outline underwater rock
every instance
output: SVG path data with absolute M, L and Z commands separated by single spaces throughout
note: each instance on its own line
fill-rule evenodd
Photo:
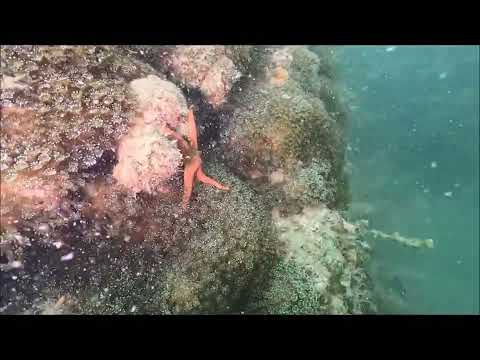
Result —
M 181 135 L 186 135 L 185 117 L 187 110 L 186 101 L 180 90 L 172 83 L 161 79 L 152 74 L 145 78 L 132 81 L 130 87 L 138 101 L 137 115 L 130 120 L 131 128 L 120 140 L 117 153 L 118 163 L 113 170 L 113 176 L 119 184 L 134 192 L 145 191 L 149 193 L 154 192 L 168 192 L 168 187 L 164 184 L 169 180 L 179 171 L 182 157 L 175 141 L 170 141 L 167 137 L 164 129 L 168 127 L 179 131 Z
M 275 249 L 270 222 L 263 204 L 246 185 L 220 168 L 217 174 L 236 186 L 228 195 L 206 187 L 194 195 L 190 209 L 182 212 L 179 206 L 182 191 L 175 177 L 181 159 L 177 148 L 162 135 L 162 127 L 167 124 L 182 134 L 187 101 L 177 87 L 154 69 L 115 47 L 62 47 L 2 47 L 2 70 L 8 86 L 2 93 L 2 198 L 2 219 L 9 221 L 0 228 L 1 243 L 0 308 L 3 313 L 153 313 L 231 311 L 241 302 L 246 289 L 262 279 Z M 169 186 L 171 177 L 178 192 L 160 193 Z M 133 169 L 126 166 L 133 161 L 141 165 L 144 159 L 143 167 Z
M 363 267 L 369 255 L 355 244 L 360 232 L 355 226 L 346 222 L 339 213 L 324 207 L 315 208 L 304 208 L 301 214 L 284 217 L 280 215 L 278 209 L 274 210 L 273 219 L 276 228 L 279 233 L 280 241 L 283 245 L 284 253 L 272 272 L 271 288 L 259 296 L 257 304 L 257 311 L 272 313 L 291 314 L 358 314 L 373 311 L 374 307 L 368 277 Z
M 113 171 L 113 177 L 130 191 L 137 193 L 143 191 L 150 193 L 155 192 L 166 192 L 170 189 L 164 184 L 169 180 L 179 171 L 182 158 L 181 154 L 177 147 L 176 143 L 168 140 L 159 130 L 153 127 L 135 126 L 129 132 L 120 142 L 118 150 L 118 157 L 119 161 Z
M 249 180 L 260 189 L 276 188 L 287 201 L 297 201 L 313 205 L 319 201 L 334 204 L 349 202 L 343 196 L 348 190 L 343 171 L 344 156 L 343 123 L 338 120 L 338 114 L 328 112 L 321 98 L 313 91 L 319 65 L 318 57 L 306 48 L 297 46 L 291 47 L 270 48 L 270 54 L 262 64 L 264 67 L 258 79 L 252 80 L 233 95 L 236 106 L 221 136 L 226 162 L 241 178 Z M 295 188 L 293 193 L 285 190 Z M 294 199 L 290 199 L 290 194 L 294 194 Z M 282 174 L 280 180 L 277 174 Z
M 225 46 L 175 46 L 162 60 L 166 68 L 174 77 L 178 81 L 190 88 L 197 88 L 204 96 L 209 104 L 216 108 L 225 103 L 233 84 L 240 78 L 241 74 L 237 69 L 234 62 L 228 57 L 228 53 Z
M 54 271 L 46 265 L 65 259 L 66 264 L 78 260 L 78 253 L 71 250 L 86 244 L 93 248 L 100 245 L 99 239 L 110 238 L 104 223 L 99 222 L 99 214 L 92 213 L 87 189 L 96 182 L 112 184 L 111 174 L 116 161 L 116 149 L 120 140 L 128 131 L 129 122 L 148 100 L 148 91 L 139 80 L 153 74 L 160 82 L 163 76 L 148 65 L 128 56 L 117 48 L 108 46 L 1 46 L 0 53 L 3 86 L 0 101 L 1 140 L 0 163 L 2 196 L 0 233 L 1 245 L 0 264 L 4 269 L 17 261 L 22 264 L 22 276 L 32 278 Z M 21 290 L 21 286 L 13 287 L 8 279 L 1 282 L 2 308 L 15 294 L 3 293 L 12 289 Z M 175 109 L 186 111 L 185 100 L 175 85 L 163 82 L 165 90 L 175 89 L 179 105 Z M 42 281 L 25 284 L 25 302 L 37 297 L 29 288 L 42 289 Z M 178 160 L 174 156 L 166 159 L 167 165 Z M 43 258 L 43 253 L 48 253 L 49 260 Z M 141 214 L 142 208 L 135 208 Z M 75 255 L 70 261 L 70 253 Z M 19 307 L 23 300 L 18 300 Z
M 128 91 L 128 85 L 133 79 L 156 73 L 151 67 L 117 52 L 114 47 L 94 46 L 3 46 L 0 50 L 2 62 L 2 77 L 15 80 L 16 86 L 8 86 L 2 90 L 0 101 L 1 121 L 1 146 L 0 153 L 2 184 L 7 190 L 17 177 L 24 184 L 30 184 L 30 191 L 25 186 L 20 196 L 10 196 L 11 201 L 19 200 L 16 205 L 10 204 L 18 210 L 15 214 L 6 214 L 2 205 L 3 215 L 16 217 L 19 222 L 31 211 L 31 201 L 42 201 L 49 209 L 69 213 L 69 205 L 61 209 L 58 205 L 63 201 L 52 201 L 52 194 L 67 201 L 90 180 L 109 172 L 115 160 L 114 152 L 120 138 L 126 133 L 129 120 L 138 104 Z
M 336 211 L 324 207 L 338 208 L 347 187 L 343 177 L 343 116 L 334 111 L 337 100 L 325 97 L 325 85 L 331 80 L 318 56 L 304 47 L 199 46 L 157 47 L 65 46 L 5 47 L 0 48 L 2 57 L 1 138 L 0 161 L 2 193 L 0 240 L 0 313 L 35 313 L 142 314 L 262 312 L 271 313 L 360 313 L 369 310 L 367 280 L 363 272 L 363 252 L 355 247 L 355 227 L 345 222 Z M 198 107 L 199 140 L 206 173 L 231 187 L 230 193 L 202 186 L 194 190 L 188 207 L 182 210 L 181 154 L 176 143 L 167 138 L 165 128 L 173 129 L 181 136 L 186 134 L 187 102 Z M 299 211 L 284 211 L 287 203 Z
M 25 311 L 40 313 L 47 311 L 96 314 L 141 313 L 188 313 L 237 312 L 244 310 L 248 292 L 264 283 L 275 258 L 277 246 L 267 210 L 251 189 L 219 166 L 208 167 L 209 173 L 235 186 L 230 193 L 220 192 L 213 188 L 207 188 L 194 199 L 188 212 L 182 215 L 167 201 L 144 199 L 133 200 L 132 196 L 119 191 L 104 195 L 110 200 L 104 214 L 106 218 L 89 224 L 87 218 L 80 220 L 75 230 L 71 226 L 65 234 L 75 235 L 75 241 L 66 237 L 59 248 L 33 246 L 26 248 L 25 265 L 15 281 L 16 294 L 7 293 L 2 299 L 0 307 L 4 307 L 7 301 L 14 304 L 7 307 L 6 313 Z M 50 306 L 64 295 L 70 300 L 67 308 Z M 75 253 L 68 261 L 62 260 L 61 254 Z M 132 211 L 136 214 L 121 215 Z
M 209 104 L 216 110 L 228 102 L 229 96 L 233 87 L 248 70 L 252 62 L 257 59 L 256 53 L 257 49 L 251 46 L 225 46 L 221 45 L 205 46 L 128 46 L 127 51 L 151 65 L 168 76 L 170 80 L 180 86 L 198 90 Z
M 195 227 L 189 241 L 185 242 L 176 256 L 174 264 L 168 271 L 165 292 L 162 297 L 166 313 L 228 313 L 244 311 L 251 291 L 260 287 L 264 283 L 277 256 L 278 245 L 268 213 L 268 209 L 260 198 L 245 184 L 217 165 L 212 165 L 207 168 L 208 172 L 221 181 L 232 184 L 232 190 L 226 194 L 213 188 L 205 188 L 193 202 L 191 211 L 195 212 L 199 226 Z

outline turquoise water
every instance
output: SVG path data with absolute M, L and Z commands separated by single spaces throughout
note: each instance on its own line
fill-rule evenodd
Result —
M 376 240 L 374 249 L 371 271 L 377 285 L 377 292 L 384 300 L 379 311 L 390 313 L 458 314 L 479 312 L 479 112 L 479 46 L 349 46 L 336 49 L 343 86 L 347 89 L 352 112 L 348 156 L 351 163 L 353 202 L 351 216 L 367 218 L 372 228 L 391 233 L 398 231 L 402 235 L 421 238 L 434 238 L 435 249 L 411 249 L 383 240 Z

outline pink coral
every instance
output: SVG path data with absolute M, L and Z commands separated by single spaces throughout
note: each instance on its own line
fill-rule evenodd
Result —
M 225 103 L 227 97 L 234 83 L 241 75 L 234 63 L 226 54 L 226 50 L 224 46 L 177 46 L 164 60 L 169 71 L 181 82 L 191 88 L 195 88 L 199 89 L 206 99 L 213 107 L 217 107 Z
M 174 84 L 151 75 L 144 78 L 135 80 L 129 85 L 138 100 L 137 116 L 130 120 L 132 126 L 129 131 L 120 141 L 117 153 L 119 161 L 113 171 L 113 176 L 119 184 L 134 192 L 146 191 L 150 193 L 161 192 L 168 192 L 168 181 L 177 173 L 182 160 L 182 156 L 175 142 L 167 139 L 164 130 L 166 126 L 178 130 L 181 135 L 185 133 L 185 115 L 187 111 L 186 101 L 181 92 Z
M 169 188 L 165 186 L 165 182 L 174 176 L 178 170 L 182 159 L 181 154 L 177 147 L 176 143 L 168 140 L 155 126 L 149 125 L 137 125 L 131 129 L 127 135 L 121 141 L 118 150 L 118 154 L 119 162 L 113 172 L 113 176 L 118 182 L 134 192 L 145 191 L 151 193 L 156 191 L 161 192 L 167 192 Z
M 174 84 L 168 81 L 161 79 L 153 74 L 146 77 L 135 80 L 130 83 L 130 88 L 136 97 L 138 102 L 137 112 L 142 113 L 142 116 L 134 119 L 136 124 L 142 123 L 147 124 L 156 124 L 161 128 L 166 124 L 173 128 L 177 128 L 184 119 L 188 111 L 186 101 L 180 89 Z

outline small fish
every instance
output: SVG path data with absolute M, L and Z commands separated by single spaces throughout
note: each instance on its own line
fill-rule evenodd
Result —
M 439 79 L 442 80 L 446 78 L 447 76 L 447 72 L 441 72 L 443 73 L 439 74 Z
M 397 46 L 390 46 L 386 48 L 385 51 L 388 52 L 392 52 L 396 50 Z

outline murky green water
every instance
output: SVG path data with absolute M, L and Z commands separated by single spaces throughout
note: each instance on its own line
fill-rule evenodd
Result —
M 415 251 L 403 248 L 392 242 L 380 243 L 376 249 L 371 271 L 377 282 L 378 291 L 384 297 L 383 312 L 400 313 L 478 313 L 479 309 L 479 174 L 478 170 L 479 136 L 479 46 L 350 46 L 337 49 L 343 82 L 350 94 L 349 102 L 352 107 L 349 156 L 352 166 L 352 189 L 353 195 L 352 216 L 367 218 L 373 228 L 423 238 L 434 238 L 436 248 Z

